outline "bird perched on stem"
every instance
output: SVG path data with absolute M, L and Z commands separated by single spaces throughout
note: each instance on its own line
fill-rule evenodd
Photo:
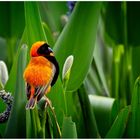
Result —
M 54 56 L 52 49 L 50 48 L 48 44 L 43 41 L 39 41 L 35 43 L 34 43 L 31 48 L 30 53 L 31 58 L 25 70 L 23 75 L 24 79 L 26 82 L 26 89 L 27 99 L 29 100 L 26 105 L 26 109 L 33 109 L 38 101 L 47 93 L 49 92 L 51 88 L 55 83 L 58 77 L 59 71 L 59 66 L 57 61 L 55 57 Z

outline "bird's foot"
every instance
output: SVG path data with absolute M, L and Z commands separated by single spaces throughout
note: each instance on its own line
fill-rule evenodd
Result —
M 53 107 L 52 104 L 53 103 L 49 100 L 50 99 L 45 96 L 44 97 L 45 101 L 45 108 L 48 106 L 49 107 L 53 109 L 55 108 Z

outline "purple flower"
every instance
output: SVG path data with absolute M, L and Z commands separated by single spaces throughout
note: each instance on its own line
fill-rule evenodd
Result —
M 76 1 L 69 1 L 67 2 L 68 8 L 69 10 L 67 14 L 70 15 L 72 12 L 76 3 Z

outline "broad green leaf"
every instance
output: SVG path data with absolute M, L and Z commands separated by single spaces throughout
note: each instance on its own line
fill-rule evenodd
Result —
M 10 73 L 9 78 L 5 86 L 5 90 L 10 92 L 14 95 L 16 84 L 16 78 L 14 77 L 17 77 L 17 63 L 18 59 L 17 58 L 20 50 L 20 46 L 24 43 L 25 43 L 26 37 L 26 32 L 25 34 L 26 30 L 24 30 L 24 32 L 22 36 L 21 40 L 19 44 L 18 50 L 13 63 Z
M 96 121 L 93 110 L 90 105 L 89 99 L 87 94 L 83 85 L 78 89 L 78 94 L 80 103 L 82 110 L 84 118 L 85 128 L 87 133 L 87 137 L 90 138 L 98 138 L 100 137 L 99 134 L 97 127 Z
M 16 78 L 14 77 L 17 77 L 17 73 L 18 65 L 17 66 L 18 59 L 17 59 L 19 55 L 20 51 L 20 49 L 26 37 L 24 32 L 23 35 L 19 45 L 18 50 L 15 56 L 14 60 L 10 73 L 9 78 L 4 88 L 5 90 L 5 91 L 9 92 L 14 96 L 16 88 Z M 3 123 L 5 124 L 1 124 L 0 127 L 1 134 L 4 135 L 5 128 L 7 123 Z M 1 105 L 0 107 L 2 107 L 0 109 L 3 110 L 5 109 L 5 106 Z
M 106 138 L 122 138 L 123 135 L 125 131 L 127 123 L 130 110 L 130 108 L 129 107 L 125 107 L 125 108 L 121 110 L 121 111 L 116 118 L 113 124 L 108 132 L 106 136 Z
M 105 137 L 106 134 L 111 126 L 117 115 L 119 110 L 118 102 L 113 98 L 103 97 L 104 96 L 99 96 L 91 95 L 91 94 L 87 97 L 89 97 L 90 103 L 93 109 L 97 123 L 98 129 L 101 136 L 101 137 Z
M 65 108 L 64 96 L 64 92 L 62 87 L 62 83 L 59 77 L 56 83 L 51 89 L 50 93 L 48 93 L 47 97 L 51 100 L 52 104 L 53 108 L 54 107 L 58 122 L 60 126 L 60 128 L 62 128 L 63 118 L 66 111 Z M 54 129 L 56 129 L 55 127 Z
M 75 123 L 72 121 L 71 117 L 64 117 L 62 129 L 62 138 L 77 138 L 77 134 L 76 127 Z
M 20 48 L 19 55 L 18 53 L 16 60 L 17 58 L 17 68 L 16 87 L 14 97 L 14 102 L 12 107 L 12 111 L 10 115 L 10 117 L 7 124 L 5 135 L 4 137 L 9 138 L 25 138 L 26 136 L 26 115 L 25 106 L 26 100 L 25 87 L 23 77 L 23 72 L 25 68 L 26 64 L 27 52 L 27 47 L 28 46 L 24 45 Z
M 98 20 L 100 11 L 100 2 L 77 2 L 76 6 L 68 22 L 64 28 L 55 45 L 54 48 L 55 53 L 60 65 L 60 73 L 62 72 L 62 68 L 66 58 L 70 55 L 73 55 L 75 59 L 73 65 L 71 72 L 71 75 L 68 86 L 68 90 L 76 90 L 82 83 L 87 73 L 93 57 L 93 53 L 95 42 L 97 27 Z
M 0 36 L 8 38 L 19 37 L 22 35 L 25 24 L 24 11 L 24 6 L 23 2 L 1 2 L 0 5 L 1 12 L 0 13 L 1 22 L 0 23 Z
M 30 1 L 24 3 L 25 9 L 25 20 L 27 31 L 26 29 L 27 43 L 30 48 L 32 44 L 38 41 L 47 41 L 43 27 L 41 21 L 41 19 L 38 7 L 37 2 L 28 2 Z
M 100 53 L 99 48 L 99 42 L 96 42 L 95 47 L 94 54 L 94 58 L 98 73 L 99 73 L 99 76 L 104 87 L 106 94 L 107 95 L 109 96 L 109 92 L 107 82 L 105 78 L 105 74 L 103 70 L 103 64 L 102 63 L 104 62 L 102 62 Z
M 52 48 L 54 45 L 54 40 L 53 35 L 48 26 L 46 23 L 42 23 L 46 36 L 47 36 L 48 43 Z
M 9 79 L 7 82 L 5 86 L 5 90 L 6 90 L 12 93 L 13 95 L 15 90 L 16 84 L 16 78 L 14 77 L 17 77 L 17 59 L 19 51 L 18 51 L 15 58 L 10 72 Z

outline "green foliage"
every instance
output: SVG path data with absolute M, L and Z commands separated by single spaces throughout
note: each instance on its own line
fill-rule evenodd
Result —
M 140 137 L 140 135 L 138 131 L 140 128 L 139 124 L 140 120 L 140 115 L 139 111 L 140 107 L 139 103 L 140 97 L 140 78 L 139 76 L 136 80 L 133 91 L 133 95 L 131 103 L 131 110 L 130 110 L 131 112 L 127 126 L 126 135 L 126 137 L 135 138 L 133 137 L 138 138 Z
M 118 113 L 119 109 L 118 107 L 118 103 L 114 98 L 110 98 L 101 96 L 89 95 L 89 99 L 93 110 L 95 114 L 95 119 L 96 117 L 97 124 L 99 131 L 100 135 L 103 137 L 105 137 L 106 134 L 109 130 Z
M 31 47 L 32 44 L 37 41 L 44 40 L 46 41 L 46 37 L 45 34 L 41 21 L 40 15 L 38 10 L 38 6 L 37 3 L 33 2 L 25 2 L 24 6 L 25 8 L 25 14 L 26 28 L 26 30 L 27 28 L 26 33 L 28 44 Z
M 62 129 L 62 138 L 77 138 L 76 126 L 74 122 L 73 123 L 70 117 L 68 118 L 64 118 Z
M 27 46 L 25 45 L 23 45 L 19 51 L 19 52 L 16 59 L 17 59 L 17 69 L 16 84 L 16 88 L 14 94 L 14 101 L 11 114 L 10 113 L 9 121 L 8 119 L 5 135 L 4 137 L 9 138 L 25 138 L 26 136 L 26 124 L 25 126 L 26 118 L 26 112 L 25 108 L 26 100 L 25 89 L 25 85 L 23 80 L 23 76 L 22 74 L 24 70 L 26 65 L 27 53 Z
M 81 84 L 85 77 L 87 73 L 93 57 L 93 53 L 95 42 L 97 28 L 98 18 L 100 10 L 100 3 L 96 2 L 95 3 L 85 2 L 87 3 L 83 2 L 80 3 L 78 2 L 69 20 L 69 21 L 64 28 L 64 29 L 58 39 L 54 47 L 54 50 L 56 54 L 56 58 L 58 59 L 60 66 L 60 72 L 62 71 L 62 67 L 66 58 L 70 55 L 73 55 L 75 60 L 72 69 L 71 75 L 68 86 L 67 90 L 75 91 Z M 83 65 L 79 65 L 82 60 Z M 83 12 L 83 14 L 79 13 Z
M 122 110 L 121 111 L 116 118 L 116 119 L 110 129 L 106 136 L 106 138 L 121 138 L 122 137 L 125 130 L 128 118 L 129 113 L 129 109 L 130 108 L 126 107 Z
M 63 2 L 32 2 L 27 1 L 23 2 L 0 2 L 0 16 L 1 20 L 0 25 L 0 54 L 0 59 L 6 63 L 8 70 L 9 76 L 8 80 L 1 84 L 3 78 L 8 78 L 5 74 L 6 70 L 2 69 L 2 65 L 0 65 L 0 70 L 2 70 L 0 77 L 0 89 L 4 89 L 6 92 L 10 92 L 14 99 L 11 112 L 7 121 L 0 124 L 0 137 L 3 138 L 140 138 L 139 128 L 140 120 L 139 94 L 140 88 L 139 71 L 140 67 L 138 62 L 140 50 L 139 27 L 140 23 L 139 20 L 140 15 L 139 8 L 140 2 L 127 2 L 123 1 L 117 2 Z M 60 66 L 60 72 L 57 81 L 46 96 L 50 100 L 51 104 L 45 107 L 46 101 L 45 97 L 39 102 L 33 110 L 26 110 L 25 107 L 27 100 L 25 88 L 25 82 L 23 78 L 23 72 L 30 59 L 29 51 L 33 43 L 39 41 L 46 41 L 54 51 L 54 54 Z M 7 108 L 4 102 L 0 99 L 0 116 L 4 115 L 3 111 Z M 75 4 L 74 9 L 70 8 Z

